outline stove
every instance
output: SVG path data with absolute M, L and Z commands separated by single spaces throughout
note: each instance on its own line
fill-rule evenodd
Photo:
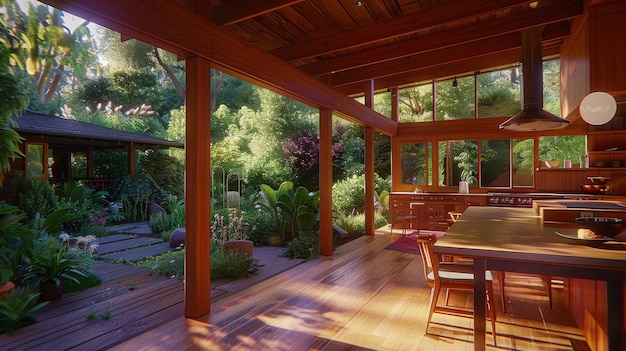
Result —
M 558 194 L 536 193 L 488 193 L 488 205 L 491 206 L 523 207 L 531 208 L 532 206 L 533 199 L 554 199 L 563 198 L 563 196 Z

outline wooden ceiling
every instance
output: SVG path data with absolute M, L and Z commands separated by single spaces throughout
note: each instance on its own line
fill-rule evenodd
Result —
M 557 0 L 533 1 L 511 0 L 300 0 L 212 0 L 208 12 L 212 21 L 231 33 L 330 85 L 346 95 L 363 94 L 365 83 L 373 81 L 376 90 L 402 86 L 418 82 L 467 74 L 490 68 L 518 63 L 521 55 L 521 31 L 528 28 L 545 25 L 543 36 L 543 56 L 558 55 L 560 46 L 569 33 L 569 20 L 583 14 L 583 0 Z

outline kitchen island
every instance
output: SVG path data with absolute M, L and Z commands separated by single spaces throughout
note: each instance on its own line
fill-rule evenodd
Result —
M 516 208 L 506 207 L 495 209 L 491 207 L 469 207 L 445 235 L 435 246 L 435 251 L 440 254 L 473 257 L 475 269 L 474 322 L 475 350 L 485 350 L 485 307 L 484 303 L 485 283 L 485 270 L 496 270 L 585 279 L 606 282 L 603 296 L 596 297 L 595 306 L 601 310 L 597 315 L 603 316 L 605 320 L 597 320 L 595 333 L 604 334 L 598 338 L 608 340 L 608 346 L 602 342 L 591 341 L 597 346 L 596 350 L 624 351 L 624 279 L 626 271 L 626 244 L 613 242 L 594 246 L 582 245 L 575 240 L 563 238 L 555 233 L 556 231 L 567 234 L 575 233 L 578 227 L 573 223 L 544 223 L 540 216 L 531 208 Z

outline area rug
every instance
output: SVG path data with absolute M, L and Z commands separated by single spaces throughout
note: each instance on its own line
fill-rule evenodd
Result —
M 410 233 L 412 234 L 407 234 L 385 247 L 385 249 L 393 250 L 410 253 L 416 254 L 420 254 L 418 245 L 416 241 L 418 237 L 418 233 Z M 445 233 L 441 231 L 420 230 L 420 235 L 428 234 L 432 234 L 436 235 L 438 239 L 442 237 Z

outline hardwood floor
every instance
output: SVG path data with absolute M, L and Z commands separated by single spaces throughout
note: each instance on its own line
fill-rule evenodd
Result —
M 472 319 L 465 316 L 435 314 L 428 335 L 424 334 L 430 290 L 424 280 L 421 259 L 419 255 L 384 249 L 397 235 L 380 234 L 359 238 L 338 248 L 333 257 L 325 257 L 299 265 L 285 272 L 226 298 L 212 303 L 210 314 L 196 321 L 180 317 L 117 345 L 113 350 L 380 350 L 430 350 L 441 351 L 472 350 Z M 589 350 L 580 331 L 574 324 L 565 306 L 566 297 L 563 285 L 554 285 L 554 308 L 550 309 L 546 293 L 538 277 L 507 274 L 507 314 L 502 313 L 499 299 L 495 304 L 498 309 L 497 330 L 498 346 L 494 347 L 492 335 L 487 336 L 488 350 Z M 471 294 L 453 291 L 450 301 L 452 306 L 471 307 Z

